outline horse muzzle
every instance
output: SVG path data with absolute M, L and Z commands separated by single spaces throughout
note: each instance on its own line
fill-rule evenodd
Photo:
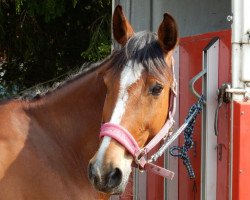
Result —
M 100 169 L 97 165 L 93 164 L 90 161 L 88 168 L 88 177 L 93 186 L 98 190 L 105 193 L 112 193 L 110 194 L 118 193 L 122 193 L 124 188 L 120 189 L 119 188 L 123 178 L 123 174 L 121 169 L 117 168 L 112 168 L 104 174 L 100 170 Z

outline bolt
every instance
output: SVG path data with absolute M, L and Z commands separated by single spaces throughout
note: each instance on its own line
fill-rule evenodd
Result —
M 241 173 L 244 171 L 242 170 L 238 171 Z
M 239 114 L 243 115 L 244 113 L 244 111 L 243 111 Z
M 228 15 L 227 18 L 228 23 L 229 22 L 233 20 L 233 16 L 232 15 Z

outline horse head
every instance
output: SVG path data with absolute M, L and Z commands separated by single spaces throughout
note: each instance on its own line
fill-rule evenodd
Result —
M 120 5 L 114 10 L 113 21 L 113 34 L 116 41 L 121 45 L 122 48 L 113 53 L 111 65 L 103 75 L 103 79 L 107 89 L 106 97 L 103 110 L 102 123 L 109 123 L 121 127 L 129 132 L 137 143 L 139 147 L 143 147 L 155 136 L 165 123 L 168 117 L 170 90 L 173 80 L 172 67 L 172 58 L 173 50 L 178 41 L 177 26 L 172 16 L 166 13 L 158 29 L 158 34 L 143 31 L 143 32 L 134 33 L 133 28 L 127 20 Z M 96 189 L 102 192 L 110 194 L 119 194 L 124 191 L 131 172 L 131 165 L 133 161 L 133 157 L 129 151 L 119 142 L 115 139 L 108 136 L 104 136 L 101 141 L 99 149 L 89 163 L 88 174 L 90 180 Z

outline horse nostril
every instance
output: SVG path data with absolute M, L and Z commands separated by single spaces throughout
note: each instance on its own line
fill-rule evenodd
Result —
M 122 172 L 120 169 L 116 168 L 114 169 L 110 172 L 106 174 L 105 179 L 102 179 L 98 168 L 96 168 L 95 164 L 89 163 L 88 168 L 88 177 L 90 181 L 93 185 L 96 188 L 101 191 L 107 191 L 116 187 L 119 186 L 122 180 Z
M 88 177 L 91 181 L 93 178 L 93 167 L 92 163 L 89 163 L 88 168 Z
M 107 176 L 107 184 L 106 186 L 110 188 L 114 188 L 118 186 L 121 183 L 122 179 L 122 173 L 120 169 L 116 168 L 110 172 Z
M 91 163 L 89 163 L 88 170 L 88 177 L 91 182 L 94 182 L 95 185 L 97 185 L 99 180 L 100 180 L 99 174 L 97 172 L 94 168 L 93 164 Z

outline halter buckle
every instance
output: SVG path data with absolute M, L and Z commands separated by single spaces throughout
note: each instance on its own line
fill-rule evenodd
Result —
M 177 95 L 177 82 L 175 78 L 174 78 L 171 89 L 172 89 L 172 91 L 176 97 Z
M 146 150 L 144 149 L 142 149 L 140 150 L 135 153 L 134 160 L 136 164 L 137 164 L 139 169 L 143 169 L 145 164 L 146 164 L 147 161 L 146 160 L 144 157 L 146 154 Z

